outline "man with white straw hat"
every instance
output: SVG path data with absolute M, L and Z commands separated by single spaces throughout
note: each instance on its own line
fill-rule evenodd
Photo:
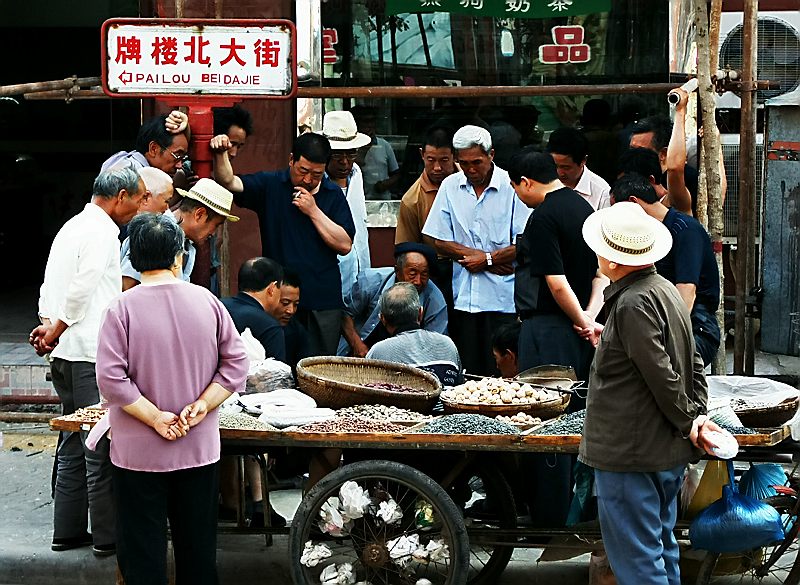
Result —
M 202 178 L 188 191 L 177 188 L 175 189 L 182 198 L 177 208 L 173 211 L 166 210 L 166 214 L 174 219 L 182 228 L 186 237 L 186 248 L 181 276 L 184 281 L 189 281 L 195 261 L 196 253 L 196 246 L 208 239 L 224 221 L 239 221 L 238 217 L 230 213 L 233 197 L 232 193 L 211 179 Z M 123 291 L 141 283 L 141 274 L 132 267 L 129 256 L 130 242 L 126 239 L 122 246 L 122 257 Z
M 349 206 L 356 230 L 351 251 L 347 254 L 338 257 L 341 276 L 343 297 L 353 286 L 359 273 L 371 267 L 363 177 L 361 169 L 355 162 L 359 149 L 370 143 L 370 137 L 365 134 L 358 132 L 355 120 L 349 111 L 332 111 L 326 113 L 323 120 L 322 134 L 330 141 L 332 153 L 326 167 L 327 176 L 341 188 Z
M 668 253 L 673 242 L 670 232 L 661 222 L 647 215 L 636 203 L 623 202 L 593 213 L 583 224 L 583 239 L 597 255 L 601 271 L 612 281 L 604 292 L 606 320 L 591 370 L 584 430 L 579 451 L 579 460 L 594 469 L 601 531 L 610 563 L 619 585 L 679 585 L 679 548 L 672 532 L 677 518 L 677 497 L 686 464 L 702 456 L 700 447 L 712 448 L 705 435 L 719 428 L 706 418 L 707 388 L 701 360 L 695 349 L 688 310 L 674 286 L 656 273 L 654 264 Z

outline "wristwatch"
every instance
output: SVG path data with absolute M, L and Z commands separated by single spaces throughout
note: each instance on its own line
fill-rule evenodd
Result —
M 486 252 L 486 260 L 487 266 L 492 266 L 493 264 L 493 260 L 490 252 Z

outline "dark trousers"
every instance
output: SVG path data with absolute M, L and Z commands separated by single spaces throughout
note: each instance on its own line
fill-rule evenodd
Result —
M 716 319 L 716 315 L 708 309 L 701 303 L 696 302 L 693 308 L 691 315 L 692 330 L 697 352 L 699 353 L 703 361 L 704 366 L 708 366 L 714 358 L 719 348 L 721 341 L 721 333 Z
M 219 486 L 218 463 L 205 466 L 168 472 L 143 472 L 113 467 L 114 491 L 117 504 L 117 521 L 118 525 L 117 558 L 126 585 L 167 585 L 167 519 L 170 527 L 174 550 L 177 585 L 217 585 L 216 556 L 216 532 Z
M 84 445 L 89 432 L 61 432 L 56 454 L 56 476 L 54 490 L 54 538 L 72 538 L 80 536 L 86 532 L 90 520 L 95 545 L 112 545 L 116 538 L 108 439 L 102 438 L 94 452 Z M 52 382 L 61 402 L 63 415 L 70 414 L 81 408 L 95 404 L 100 400 L 95 374 L 95 364 L 88 362 L 71 362 L 56 357 L 51 364 Z
M 300 309 L 295 316 L 308 332 L 308 356 L 336 356 L 340 337 L 343 313 L 342 309 L 322 310 L 308 310 Z
M 459 352 L 463 367 L 469 373 L 477 375 L 494 375 L 497 371 L 496 364 L 492 352 L 492 338 L 496 330 L 500 327 L 516 320 L 516 315 L 512 313 L 488 312 L 471 313 L 458 310 L 453 310 L 453 316 L 448 325 L 449 332 Z
M 600 522 L 604 546 L 612 569 L 619 585 L 680 585 L 679 562 L 679 547 L 673 532 L 677 517 L 677 496 L 682 480 L 685 466 L 681 465 L 673 469 L 659 472 L 632 472 L 626 473 L 595 470 L 595 478 Z

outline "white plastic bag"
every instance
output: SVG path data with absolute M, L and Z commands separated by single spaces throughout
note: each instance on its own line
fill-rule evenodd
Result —
M 325 533 L 335 537 L 340 537 L 347 534 L 347 521 L 342 515 L 339 510 L 339 498 L 333 495 L 323 504 L 318 515 L 322 518 L 318 524 L 320 529 Z
M 251 364 L 254 362 L 265 360 L 266 356 L 264 347 L 254 336 L 249 328 L 246 328 L 240 335 L 244 345 L 247 356 Z
M 300 560 L 301 564 L 307 567 L 314 567 L 320 563 L 324 559 L 329 558 L 332 554 L 330 548 L 323 544 L 314 545 L 312 541 L 306 541 Z
M 347 481 L 340 488 L 341 511 L 343 516 L 351 520 L 362 518 L 365 511 L 372 502 L 367 491 L 362 488 L 354 481 Z
M 295 409 L 276 407 L 265 407 L 258 419 L 279 429 L 281 429 L 292 426 L 298 426 L 328 420 L 335 417 L 335 410 L 324 408 L 317 408 Z
M 390 500 L 381 502 L 376 515 L 384 521 L 388 525 L 389 525 L 399 522 L 403 516 L 403 512 L 395 500 L 391 499 Z
M 436 539 L 428 542 L 425 549 L 428 555 L 430 562 L 448 561 L 450 556 L 448 546 L 443 539 Z
M 395 564 L 403 569 L 411 560 L 415 551 L 420 548 L 419 538 L 419 534 L 411 534 L 407 536 L 403 535 L 386 543 L 390 557 Z

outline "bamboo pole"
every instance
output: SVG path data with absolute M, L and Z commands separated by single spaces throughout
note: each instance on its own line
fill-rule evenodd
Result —
M 62 80 L 38 82 L 31 83 L 0 86 L 0 97 L 19 95 L 38 92 L 61 90 L 60 98 L 64 98 L 63 91 L 78 87 L 98 86 L 101 82 L 100 77 L 88 77 L 80 78 L 74 76 Z

